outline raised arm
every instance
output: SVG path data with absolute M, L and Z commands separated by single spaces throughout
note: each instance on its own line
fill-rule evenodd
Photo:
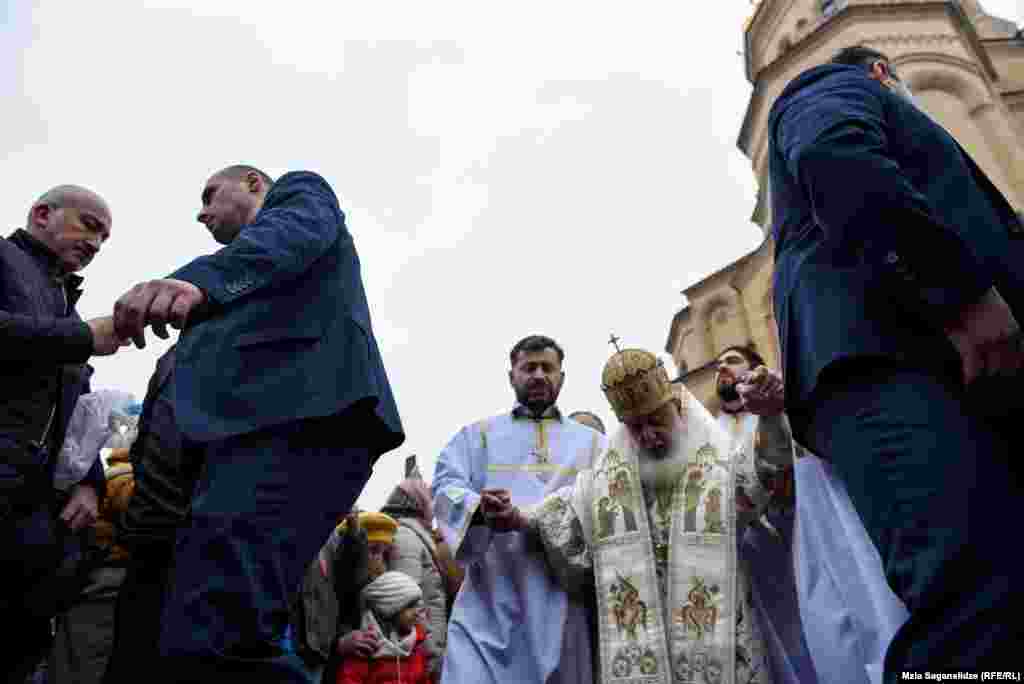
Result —
M 175 272 L 168 278 L 189 282 L 199 287 L 214 304 L 226 305 L 263 288 L 278 286 L 306 271 L 337 240 L 352 242 L 344 223 L 344 217 L 332 190 L 323 178 L 311 172 L 293 172 L 285 175 L 274 184 L 254 222 L 246 226 L 232 242 L 213 254 L 199 257 Z
M 0 357 L 5 361 L 21 361 L 48 362 L 58 364 L 84 364 L 93 354 L 93 337 L 89 324 L 72 318 L 30 315 L 10 312 L 0 309 Z

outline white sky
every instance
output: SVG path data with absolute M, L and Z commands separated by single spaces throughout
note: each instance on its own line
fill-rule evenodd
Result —
M 428 479 L 439 451 L 463 424 L 509 409 L 513 398 L 507 381 L 508 349 L 527 333 L 553 336 L 567 350 L 562 410 L 588 409 L 615 423 L 598 384 L 613 330 L 626 344 L 656 351 L 676 370 L 663 349 L 671 318 L 684 302 L 679 290 L 755 248 L 762 234 L 749 220 L 756 193 L 748 162 L 734 146 L 749 94 L 741 57 L 741 24 L 751 10 L 748 0 L 709 2 L 362 2 L 74 2 L 10 0 L 0 6 L 0 98 L 5 103 L 0 142 L 4 170 L 0 209 L 10 231 L 21 225 L 32 200 L 51 185 L 75 182 L 99 191 L 114 209 L 113 237 L 88 270 L 80 311 L 85 318 L 109 313 L 115 299 L 138 281 L 158 277 L 217 246 L 195 219 L 202 184 L 210 173 L 232 162 L 252 163 L 274 175 L 305 168 L 324 174 L 341 199 L 360 255 L 376 332 L 408 436 L 405 446 L 381 459 L 359 504 L 377 509 L 401 476 L 405 456 L 415 452 Z M 143 395 L 156 358 L 169 344 L 152 336 L 147 348 L 95 361 L 94 388 L 113 387 Z M 985 0 L 988 12 L 1021 22 L 1020 0 Z

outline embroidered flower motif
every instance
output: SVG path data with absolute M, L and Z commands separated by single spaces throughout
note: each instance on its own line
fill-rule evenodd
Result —
M 630 675 L 632 671 L 632 665 L 629 658 L 624 653 L 620 652 L 614 659 L 612 665 L 612 672 L 617 677 L 626 677 Z
M 640 660 L 640 670 L 643 675 L 655 675 L 658 671 L 658 662 L 656 657 L 650 649 L 647 649 L 642 656 Z

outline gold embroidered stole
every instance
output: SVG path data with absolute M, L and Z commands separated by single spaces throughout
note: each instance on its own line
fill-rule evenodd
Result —
M 677 682 L 710 681 L 734 684 L 737 588 L 734 492 L 735 480 L 729 457 L 729 437 L 693 399 L 686 408 L 684 443 L 686 465 L 674 488 L 671 503 L 671 528 L 667 558 L 667 597 L 661 595 L 657 579 L 656 551 L 651 534 L 651 522 L 642 492 L 636 455 L 621 431 L 594 469 L 592 509 L 593 531 L 591 544 L 598 595 L 602 676 L 604 684 L 673 684 Z

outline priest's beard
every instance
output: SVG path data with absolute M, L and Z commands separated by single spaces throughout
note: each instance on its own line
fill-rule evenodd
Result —
M 731 383 L 733 384 L 721 385 L 717 388 L 717 394 L 722 401 L 726 403 L 730 403 L 738 401 L 740 398 L 737 388 L 736 383 Z
M 546 381 L 535 381 L 524 385 L 515 387 L 515 393 L 518 402 L 527 409 L 532 416 L 538 417 L 544 414 L 557 400 L 558 391 Z M 531 395 L 531 390 L 542 389 L 547 390 Z
M 674 487 L 685 470 L 687 459 L 682 445 L 684 441 L 681 435 L 677 435 L 672 446 L 667 452 L 655 453 L 638 446 L 637 456 L 641 481 L 645 488 L 652 488 L 656 491 L 663 491 Z

